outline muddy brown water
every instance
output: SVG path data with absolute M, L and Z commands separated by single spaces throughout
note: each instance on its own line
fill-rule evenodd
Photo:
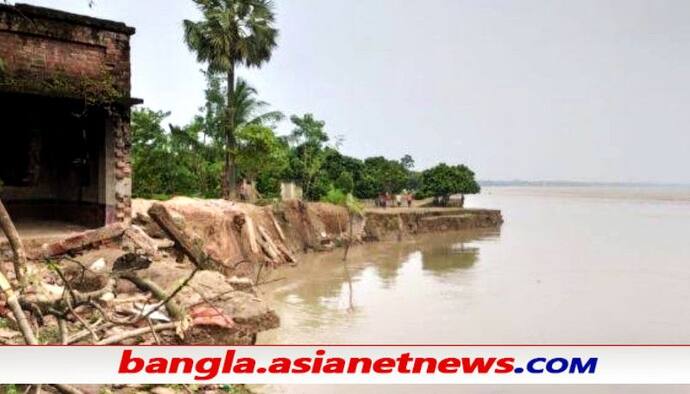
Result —
M 501 229 L 427 235 L 400 242 L 368 244 L 352 249 L 346 268 L 341 260 L 342 251 L 304 256 L 299 267 L 273 271 L 270 279 L 285 278 L 264 286 L 270 301 L 281 317 L 282 327 L 260 335 L 260 343 L 554 343 L 690 343 L 690 188 L 554 188 L 516 187 L 512 188 L 486 188 L 481 195 L 468 197 L 468 206 L 502 209 L 505 222 Z M 655 392 L 652 388 L 604 386 L 550 388 L 539 386 L 493 388 L 492 387 L 437 387 L 434 391 L 454 392 L 555 391 L 598 392 Z M 263 386 L 259 392 L 320 392 L 324 387 Z M 401 387 L 373 388 L 370 392 L 409 391 Z M 349 392 L 353 388 L 340 385 L 327 391 Z M 689 390 L 666 386 L 664 391 Z

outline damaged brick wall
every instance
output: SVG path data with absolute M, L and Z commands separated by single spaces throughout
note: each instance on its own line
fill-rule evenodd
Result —
M 131 164 L 131 140 L 129 124 L 129 116 L 119 118 L 114 129 L 114 146 L 115 168 L 115 180 L 114 193 L 115 197 L 114 218 L 109 217 L 110 215 L 105 215 L 108 223 L 119 221 L 130 222 L 132 214 L 131 189 L 132 166 Z
M 86 17 L 43 8 L 19 4 L 12 6 L 0 4 L 0 58 L 3 59 L 6 89 L 11 89 L 9 80 L 13 80 L 14 88 L 23 92 L 76 94 L 69 91 L 70 87 L 61 84 L 77 87 L 102 84 L 104 88 L 111 88 L 123 97 L 129 97 L 130 89 L 130 52 L 129 39 L 135 30 L 121 23 Z M 62 87 L 66 92 L 58 92 Z
M 131 167 L 130 106 L 140 101 L 130 97 L 130 37 L 136 30 L 122 23 L 83 16 L 50 9 L 22 4 L 10 5 L 0 4 L 0 100 L 12 100 L 13 96 L 50 98 L 57 100 L 72 100 L 77 105 L 82 105 L 84 113 L 104 114 L 105 122 L 97 129 L 89 129 L 88 133 L 101 133 L 103 144 L 99 160 L 98 197 L 88 196 L 84 202 L 99 204 L 105 224 L 129 220 L 131 213 Z M 29 187 L 15 189 L 2 191 L 6 195 L 31 196 L 32 192 Z M 38 187 L 34 187 L 33 199 L 54 198 L 55 193 L 40 192 Z

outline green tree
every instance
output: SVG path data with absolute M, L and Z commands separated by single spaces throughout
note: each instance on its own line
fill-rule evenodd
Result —
M 233 107 L 236 108 L 235 113 L 235 118 L 233 122 L 237 128 L 241 127 L 246 124 L 273 126 L 278 122 L 284 119 L 283 113 L 279 111 L 264 111 L 270 105 L 266 102 L 258 99 L 258 91 L 242 78 L 238 78 L 233 98 Z
M 450 195 L 459 193 L 464 194 L 474 194 L 480 192 L 480 185 L 475 181 L 474 172 L 464 165 L 449 166 L 445 162 L 433 167 L 422 172 L 421 181 L 422 185 L 419 195 L 420 197 L 431 196 L 438 198 L 439 202 L 443 205 L 447 204 Z
M 217 75 L 207 73 L 206 105 L 201 109 L 203 115 L 197 116 L 196 121 L 201 124 L 201 139 L 206 148 L 206 160 L 214 163 L 214 170 L 223 161 L 226 108 L 226 102 L 227 96 L 225 82 Z M 256 126 L 273 126 L 285 117 L 280 111 L 265 111 L 269 104 L 258 99 L 256 89 L 242 79 L 238 78 L 233 100 L 236 109 L 235 114 L 236 135 L 241 133 L 242 129 L 249 125 Z M 242 151 L 245 146 L 256 147 L 258 145 L 248 142 L 246 137 L 252 137 L 251 132 L 259 129 L 249 130 L 250 135 L 245 134 L 244 142 L 237 135 L 237 164 L 238 170 L 246 175 L 251 175 L 252 180 L 258 180 L 258 189 L 263 193 L 268 191 L 272 194 L 276 194 L 279 189 L 280 175 L 272 170 L 275 166 L 266 165 L 266 175 L 262 172 L 250 174 L 243 169 L 247 169 L 247 154 Z M 238 162 L 241 155 L 244 166 Z M 263 160 L 258 155 L 254 160 Z M 286 151 L 286 146 L 280 146 Z M 220 176 L 216 179 L 221 180 Z M 269 130 L 273 136 L 272 130 Z
M 326 123 L 315 119 L 312 114 L 306 114 L 301 117 L 294 115 L 290 118 L 295 127 L 288 138 L 289 143 L 292 147 L 290 155 L 290 168 L 289 173 L 292 178 L 300 182 L 302 186 L 304 196 L 313 200 L 318 199 L 323 193 L 313 191 L 312 188 L 317 175 L 321 169 L 326 157 L 326 152 L 323 146 L 330 140 L 324 129 Z
M 237 108 L 234 101 L 235 91 L 235 74 L 237 66 L 258 67 L 270 59 L 272 51 L 275 47 L 278 32 L 274 25 L 273 3 L 268 0 L 194 0 L 203 15 L 203 19 L 199 21 L 183 20 L 185 40 L 190 50 L 196 53 L 198 61 L 207 64 L 210 73 L 224 74 L 227 82 L 226 91 L 227 95 L 224 128 L 224 173 L 222 185 L 223 194 L 225 198 L 235 197 L 237 178 L 235 163 L 236 150 L 235 123 Z
M 335 187 L 347 193 L 352 193 L 354 186 L 354 182 L 353 177 L 351 173 L 347 171 L 342 171 L 334 183 Z
M 364 175 L 362 185 L 362 190 L 365 194 L 360 197 L 373 198 L 381 192 L 398 193 L 406 186 L 408 173 L 404 166 L 398 161 L 394 160 L 389 160 L 381 156 L 364 159 Z
M 204 147 L 198 141 L 196 129 L 192 126 L 183 128 L 171 126 L 168 132 L 160 125 L 169 113 L 144 108 L 133 111 L 131 125 L 133 146 L 132 151 L 133 173 L 133 191 L 135 196 L 153 198 L 163 198 L 174 194 L 197 195 L 203 195 L 204 188 L 200 184 L 206 177 L 206 162 L 200 154 Z
M 410 171 L 414 169 L 415 162 L 411 155 L 407 154 L 401 158 L 400 162 L 403 167 L 407 170 Z
M 237 163 L 238 167 L 245 176 L 252 181 L 256 180 L 261 173 L 277 173 L 282 172 L 287 165 L 287 152 L 286 148 L 276 136 L 272 129 L 258 124 L 247 124 L 237 130 L 238 153 L 237 158 Z
M 171 191 L 171 185 L 163 179 L 163 175 L 174 171 L 171 164 L 172 155 L 170 151 L 170 139 L 161 125 L 162 120 L 169 116 L 169 112 L 153 111 L 144 107 L 144 109 L 135 109 L 132 113 L 131 127 L 132 139 L 133 192 L 136 197 L 150 197 L 156 194 L 164 194 Z

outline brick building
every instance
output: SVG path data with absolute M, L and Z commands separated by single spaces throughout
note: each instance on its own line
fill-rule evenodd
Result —
M 10 5 L 0 4 L 0 179 L 2 183 L 0 195 L 15 221 L 73 223 L 87 227 L 96 227 L 115 222 L 128 220 L 131 214 L 130 107 L 140 101 L 130 98 L 130 37 L 136 31 L 122 23 L 92 18 L 24 4 Z

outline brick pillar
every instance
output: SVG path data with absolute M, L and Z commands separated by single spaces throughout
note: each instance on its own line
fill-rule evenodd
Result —
M 129 223 L 131 219 L 131 178 L 132 174 L 131 159 L 131 140 L 129 118 L 129 109 L 121 112 L 113 112 L 106 124 L 105 165 L 105 189 L 106 223 L 123 222 Z

